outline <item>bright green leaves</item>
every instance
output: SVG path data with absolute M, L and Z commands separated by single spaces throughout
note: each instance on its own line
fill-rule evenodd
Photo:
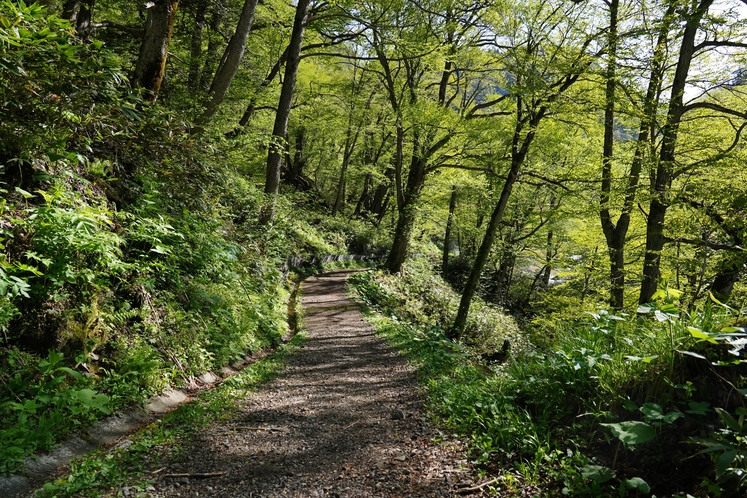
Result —
M 73 395 L 86 407 L 97 410 L 105 414 L 111 413 L 111 410 L 107 406 L 110 400 L 108 396 L 96 393 L 93 389 L 82 389 L 73 392 Z M 80 413 L 82 409 L 76 409 L 73 413 Z

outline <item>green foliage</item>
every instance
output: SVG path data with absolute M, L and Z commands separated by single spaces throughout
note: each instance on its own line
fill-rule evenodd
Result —
M 49 12 L 47 8 L 36 3 L 29 5 L 21 1 L 3 0 L 0 4 L 0 98 L 4 105 L 0 106 L 0 164 L 5 164 L 8 173 L 22 178 L 25 164 L 31 163 L 34 167 L 53 174 L 62 164 L 73 168 L 86 159 L 82 154 L 93 142 L 104 138 L 125 137 L 132 133 L 128 121 L 137 115 L 135 108 L 137 101 L 121 91 L 127 79 L 120 70 L 112 53 L 104 50 L 100 40 L 85 44 L 77 43 L 71 23 Z M 73 144 L 81 149 L 68 148 Z M 30 178 L 21 179 L 27 183 Z
M 711 454 L 715 464 L 715 476 L 718 483 L 734 490 L 747 489 L 747 424 L 745 424 L 745 416 L 747 412 L 744 407 L 738 407 L 734 415 L 721 408 L 715 408 L 722 426 L 720 430 L 711 434 L 710 438 L 693 438 L 693 441 L 704 448 L 700 453 Z
M 110 398 L 92 389 L 92 382 L 81 373 L 63 365 L 64 354 L 50 351 L 47 356 L 34 364 L 33 358 L 16 349 L 0 349 L 0 362 L 4 389 L 0 403 L 0 444 L 4 449 L 0 464 L 0 473 L 14 470 L 29 452 L 39 449 L 49 449 L 61 433 L 83 427 L 97 415 L 110 413 Z
M 429 261 L 424 258 L 407 262 L 400 276 L 388 276 L 380 273 L 364 277 L 355 276 L 359 279 L 369 279 L 360 283 L 361 293 L 364 299 L 384 308 L 383 313 L 390 315 L 395 315 L 403 319 L 429 327 L 435 327 L 445 330 L 451 326 L 459 305 L 459 295 L 439 276 L 434 273 Z M 505 340 L 509 340 L 515 350 L 521 349 L 526 343 L 513 319 L 506 314 L 478 300 L 474 305 L 467 324 L 464 341 L 478 352 L 493 352 L 501 348 Z
M 716 481 L 727 488 L 726 481 L 731 481 L 733 490 L 742 486 L 743 450 L 742 419 L 715 408 L 725 428 L 707 438 L 694 437 L 713 423 L 711 402 L 696 396 L 713 385 L 711 377 L 702 375 L 701 364 L 721 369 L 713 378 L 732 378 L 739 364 L 702 360 L 714 354 L 703 347 L 731 348 L 741 334 L 733 324 L 734 309 L 708 306 L 689 315 L 668 301 L 649 306 L 638 316 L 616 315 L 604 310 L 590 314 L 587 320 L 555 325 L 556 336 L 546 340 L 544 349 L 526 348 L 510 356 L 505 363 L 489 371 L 479 364 L 472 349 L 447 341 L 441 328 L 431 325 L 431 313 L 414 313 L 410 288 L 373 273 L 362 273 L 352 279 L 363 301 L 383 314 L 370 318 L 379 332 L 407 354 L 423 378 L 429 392 L 432 408 L 451 429 L 469 438 L 471 453 L 475 461 L 488 465 L 499 465 L 529 480 L 573 496 L 605 496 L 652 492 L 651 475 L 633 477 L 618 469 L 612 455 L 604 451 L 594 456 L 599 445 L 607 444 L 610 432 L 622 447 L 618 449 L 621 459 L 660 459 L 659 454 L 693 437 L 716 461 Z M 736 391 L 744 383 L 738 375 L 725 388 Z M 695 336 L 690 333 L 692 327 L 710 332 Z M 424 281 L 411 286 L 424 295 Z

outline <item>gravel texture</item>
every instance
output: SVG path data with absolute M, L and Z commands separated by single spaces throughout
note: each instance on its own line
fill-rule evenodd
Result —
M 351 271 L 337 271 L 308 279 L 302 286 L 303 324 L 309 339 L 298 353 L 289 358 L 286 371 L 241 403 L 240 409 L 231 420 L 218 422 L 208 427 L 186 445 L 178 460 L 169 464 L 162 474 L 189 474 L 183 477 L 159 478 L 146 495 L 164 497 L 439 497 L 452 496 L 474 482 L 474 475 L 466 462 L 459 441 L 433 442 L 439 433 L 425 418 L 421 396 L 414 375 L 403 358 L 377 336 L 363 319 L 357 306 L 346 297 L 345 280 Z M 138 494 L 124 487 L 119 493 L 125 496 Z

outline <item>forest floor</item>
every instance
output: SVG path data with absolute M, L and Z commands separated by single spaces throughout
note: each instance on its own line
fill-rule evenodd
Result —
M 288 358 L 285 371 L 243 401 L 229 420 L 221 420 L 203 429 L 190 441 L 183 441 L 181 450 L 161 460 L 162 475 L 145 495 L 152 497 L 420 497 L 467 496 L 477 477 L 465 458 L 462 442 L 441 434 L 429 420 L 415 374 L 402 357 L 374 332 L 364 320 L 358 306 L 346 297 L 345 281 L 350 274 L 350 270 L 332 272 L 308 279 L 302 285 L 302 321 L 307 339 L 299 351 Z M 126 488 L 111 491 L 121 496 L 138 495 Z

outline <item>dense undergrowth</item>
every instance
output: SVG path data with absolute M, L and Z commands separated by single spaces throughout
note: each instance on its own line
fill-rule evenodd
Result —
M 263 173 L 249 161 L 234 162 L 222 137 L 208 132 L 199 139 L 191 135 L 186 120 L 166 107 L 152 106 L 128 85 L 121 59 L 98 42 L 80 43 L 72 26 L 37 5 L 3 1 L 0 13 L 0 180 L 0 450 L 0 474 L 16 471 L 31 452 L 52 447 L 60 438 L 125 405 L 140 402 L 165 387 L 189 384 L 195 376 L 276 344 L 288 332 L 287 309 L 290 287 L 283 265 L 289 257 L 309 258 L 369 249 L 378 232 L 367 223 L 325 216 L 325 207 L 311 194 L 289 192 L 277 201 L 275 222 L 263 226 L 256 221 L 267 200 L 259 187 Z M 266 151 L 257 140 L 247 148 L 260 158 Z
M 485 328 L 472 325 L 473 338 L 459 344 L 447 340 L 445 333 L 455 294 L 435 282 L 436 277 L 423 265 L 407 268 L 403 279 L 368 272 L 354 276 L 354 285 L 364 302 L 380 313 L 369 316 L 377 330 L 408 355 L 427 385 L 433 410 L 450 429 L 468 438 L 472 457 L 487 472 L 502 476 L 494 488 L 503 496 L 525 496 L 526 491 L 538 496 L 743 496 L 747 482 L 747 435 L 743 355 L 744 337 L 744 315 L 715 301 L 689 314 L 679 310 L 671 293 L 659 292 L 657 304 L 639 310 L 639 316 L 614 315 L 603 310 L 576 321 L 555 325 L 555 336 L 532 337 L 532 329 L 521 332 L 532 342 L 515 341 L 523 347 L 514 347 L 494 364 L 486 364 L 486 344 L 495 345 L 519 333 L 508 318 L 493 310 L 475 314 Z

